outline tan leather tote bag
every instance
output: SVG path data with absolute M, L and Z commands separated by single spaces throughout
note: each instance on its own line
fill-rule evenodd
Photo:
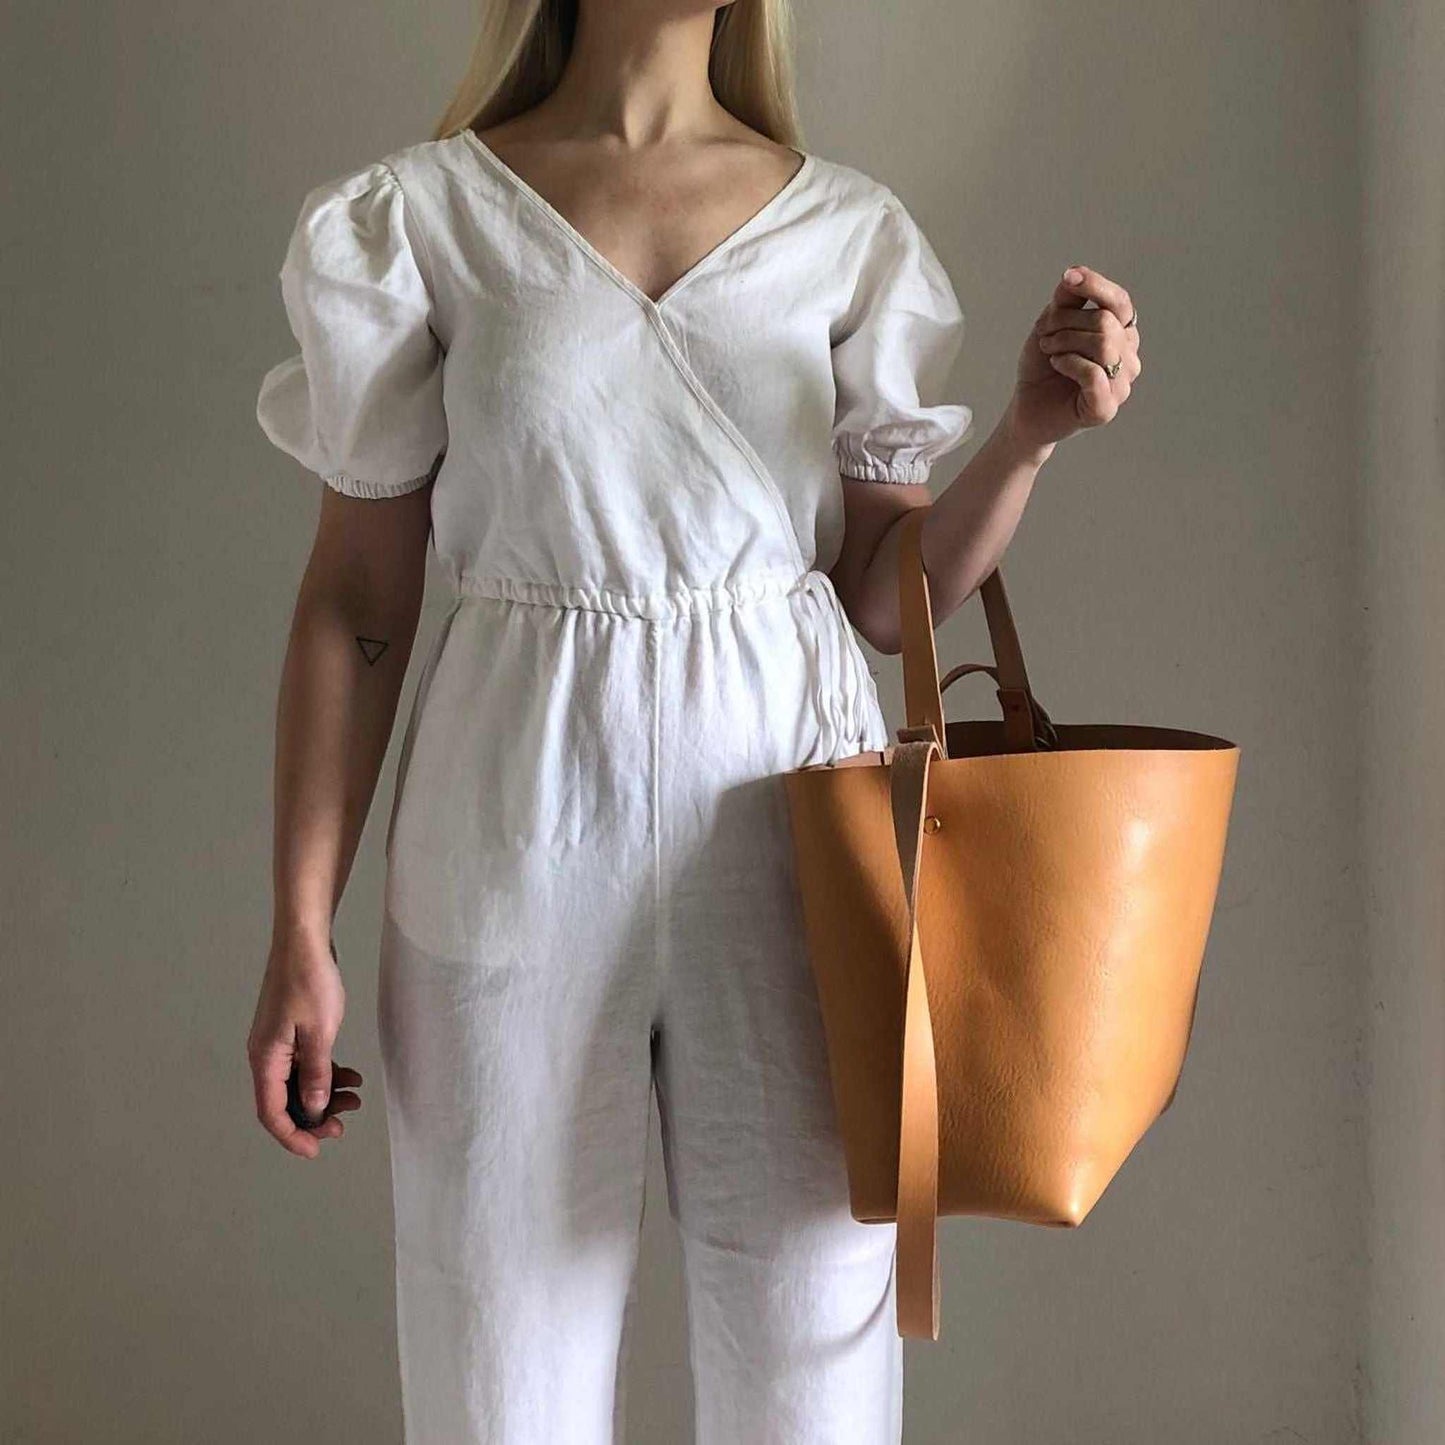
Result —
M 826 1035 L 831 1086 L 846 1155 L 852 1216 L 863 1222 L 897 1221 L 896 1324 L 902 1336 L 938 1339 L 937 1215 L 981 1215 L 1061 1227 L 1080 1224 L 1143 1134 L 1171 1102 L 1183 1066 L 1223 858 L 1240 749 L 1222 738 L 1165 728 L 1112 724 L 1055 725 L 1032 695 L 999 572 L 980 586 L 996 663 L 960 665 L 940 680 L 919 533 L 926 507 L 901 522 L 900 595 L 907 722 L 895 745 L 784 773 L 806 937 Z M 1003 721 L 944 722 L 942 689 L 973 670 L 994 676 Z

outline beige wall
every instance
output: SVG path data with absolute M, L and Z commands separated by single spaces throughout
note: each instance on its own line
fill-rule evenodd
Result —
M 1445 9 L 1435 0 L 1411 0 L 1397 5 L 1370 5 L 1364 29 L 1363 143 L 1365 243 L 1360 371 L 1364 445 L 1360 477 L 1361 559 L 1371 642 L 1357 688 L 1364 719 L 1366 906 L 1370 969 L 1362 1023 L 1369 1031 L 1369 1292 L 1365 1359 L 1371 1440 L 1412 1445 L 1445 1439 L 1445 965 L 1445 777 L 1440 761 L 1445 713 L 1445 570 L 1445 135 Z
M 1358 466 L 1360 306 L 1371 300 L 1377 344 L 1396 345 L 1413 294 L 1402 275 L 1360 286 L 1356 9 L 1344 1 L 1135 5 L 804 1 L 799 43 L 809 147 L 885 178 L 915 211 L 952 274 L 970 322 L 956 383 L 985 436 L 1006 400 L 1018 347 L 1063 265 L 1079 259 L 1122 278 L 1139 302 L 1147 371 L 1117 424 L 1063 445 L 1046 470 L 1005 567 L 1039 697 L 1060 720 L 1143 720 L 1225 733 L 1243 744 L 1239 797 L 1189 1060 L 1177 1100 L 1079 1232 L 956 1219 L 945 1222 L 943 1340 L 908 1351 L 908 1444 L 1159 1445 L 1361 1440 L 1366 1360 L 1398 1406 L 1380 1442 L 1436 1445 L 1445 1405 L 1411 1386 L 1440 1333 L 1394 1348 L 1420 1240 L 1440 1241 L 1411 1178 L 1414 1124 L 1430 1118 L 1438 1173 L 1440 1091 L 1386 1045 L 1379 1076 L 1410 1104 L 1375 1145 L 1379 1280 L 1367 1281 L 1365 879 L 1382 949 L 1418 950 L 1428 937 L 1382 917 L 1401 891 L 1426 896 L 1425 859 L 1398 875 L 1390 851 L 1427 797 L 1384 768 L 1361 835 L 1362 739 L 1425 761 L 1429 739 L 1390 704 L 1413 674 L 1403 635 L 1367 654 L 1360 563 L 1370 559 L 1377 603 L 1404 617 L 1438 584 L 1389 564 L 1439 536 L 1440 496 L 1415 496 L 1395 474 L 1440 438 L 1411 432 L 1381 476 Z M 324 6 L 24 8 L 4 50 L 5 441 L 12 478 L 4 589 L 5 954 L 0 1439 L 42 1442 L 398 1440 L 385 1128 L 373 1014 L 382 810 L 376 807 L 337 930 L 351 1001 L 339 1056 L 365 1073 L 367 1106 L 319 1165 L 286 1157 L 253 1124 L 243 1046 L 268 933 L 271 724 L 285 633 L 321 487 L 267 445 L 252 417 L 259 374 L 289 346 L 274 273 L 303 191 L 428 130 L 470 35 L 467 8 L 386 12 Z M 688 1391 L 677 1276 L 654 1140 L 637 1353 L 630 1380 L 637 1442 L 686 1440 Z M 972 606 L 940 629 L 941 659 L 979 655 L 983 630 Z M 1399 985 L 1387 1000 L 1417 1030 L 1439 1029 L 1439 997 Z M 1384 68 L 1409 56 L 1395 31 L 1374 52 Z M 1439 296 L 1439 253 L 1408 276 Z M 896 660 L 875 660 L 896 717 Z M 1371 393 L 1371 425 L 1389 427 L 1394 402 Z M 1398 484 L 1362 509 L 1361 480 Z M 954 715 L 992 701 L 960 687 Z

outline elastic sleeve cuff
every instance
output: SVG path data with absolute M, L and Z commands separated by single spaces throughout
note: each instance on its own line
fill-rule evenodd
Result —
M 341 472 L 324 473 L 320 474 L 326 485 L 343 494 L 357 498 L 378 499 L 400 496 L 422 488 L 434 479 L 445 456 L 444 451 L 436 459 L 428 471 L 415 477 L 395 482 L 386 482 L 357 478 Z
M 838 464 L 840 475 L 855 480 L 888 483 L 924 483 L 930 478 L 932 463 L 924 459 L 883 461 L 867 459 L 840 458 Z

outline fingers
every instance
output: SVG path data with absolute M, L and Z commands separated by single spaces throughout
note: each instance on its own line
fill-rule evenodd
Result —
M 1048 355 L 1076 353 L 1098 364 L 1101 368 L 1110 367 L 1118 360 L 1122 363 L 1115 379 L 1124 378 L 1131 382 L 1143 371 L 1136 345 L 1127 339 L 1133 332 L 1124 332 L 1116 325 L 1107 329 L 1084 330 L 1065 328 L 1040 334 L 1038 342 L 1041 351 Z M 1091 312 L 1082 315 L 1098 315 L 1109 313 Z
M 1114 338 L 1121 344 L 1137 344 L 1138 328 L 1125 328 L 1112 311 L 1100 308 L 1076 309 L 1058 307 L 1051 305 L 1039 316 L 1035 330 L 1041 336 L 1065 329 L 1092 332 Z
M 1089 267 L 1073 266 L 1066 269 L 1034 326 L 1032 340 L 1053 370 L 1075 384 L 1071 403 L 1080 426 L 1093 427 L 1110 422 L 1127 399 L 1143 368 L 1139 356 L 1140 336 L 1134 303 L 1125 287 Z
M 1054 290 L 1052 305 L 1063 310 L 1082 310 L 1088 300 L 1093 300 L 1096 306 L 1113 314 L 1122 327 L 1134 318 L 1135 310 L 1131 299 L 1124 287 L 1090 268 L 1078 266 L 1068 268 Z M 1070 282 L 1070 276 L 1079 276 L 1078 282 Z
M 344 1133 L 344 1123 L 336 1115 L 361 1108 L 362 1100 L 349 1086 L 358 1086 L 364 1081 L 361 1073 L 353 1068 L 327 1063 L 327 1097 L 321 1109 L 310 1109 L 311 1116 L 318 1121 L 308 1129 L 296 1125 L 287 1109 L 287 1080 L 294 1064 L 298 1065 L 298 1080 L 302 1075 L 299 1063 L 300 1053 L 294 1041 L 275 1040 L 252 1051 L 250 1055 L 257 1117 L 265 1129 L 290 1152 L 302 1157 L 313 1158 L 319 1156 L 321 1140 L 339 1137 Z
M 362 1106 L 360 1096 L 354 1093 L 337 1091 L 333 1093 L 329 1108 L 329 1114 L 334 1114 L 358 1109 Z
M 1115 354 L 1128 350 L 1137 350 L 1140 335 L 1138 326 L 1126 326 L 1114 310 L 1104 307 L 1079 308 L 1054 301 L 1045 309 L 1036 320 L 1035 333 L 1040 336 L 1066 331 L 1096 333 L 1112 341 L 1116 348 Z
M 332 1038 L 314 1025 L 298 1025 L 296 1029 L 296 1063 L 301 1104 L 310 1119 L 319 1121 L 325 1114 L 332 1090 L 333 1064 L 331 1056 Z
M 1112 383 L 1098 363 L 1074 352 L 1048 355 L 1049 366 L 1076 383 L 1078 388 L 1075 405 L 1081 423 L 1086 426 L 1102 425 L 1111 420 L 1130 391 L 1122 372 Z
M 316 1158 L 320 1151 L 320 1141 L 313 1132 L 298 1128 L 287 1111 L 287 1083 L 294 1057 L 293 1043 L 283 1040 L 274 1040 L 251 1050 L 249 1054 L 253 1078 L 256 1115 L 263 1127 L 287 1150 L 302 1157 Z
M 1051 301 L 1035 323 L 1036 342 L 1054 370 L 1077 383 L 1076 410 L 1084 426 L 1100 425 L 1112 419 L 1143 371 L 1139 353 L 1139 327 L 1125 325 L 1136 316 L 1133 300 L 1124 287 L 1089 267 L 1069 267 L 1055 288 Z M 1104 369 L 1119 366 L 1112 379 Z
M 360 1095 L 343 1086 L 362 1084 L 362 1077 L 358 1070 L 336 1064 L 332 1064 L 332 1084 L 330 1098 L 327 1108 L 328 1117 L 338 1113 L 359 1109 L 362 1104 Z
M 344 1131 L 344 1125 L 335 1115 L 360 1108 L 363 1104 L 359 1094 L 341 1086 L 346 1085 L 360 1085 L 363 1081 L 360 1071 L 333 1063 L 331 1067 L 331 1089 L 323 1118 L 311 1125 L 309 1131 L 313 1136 L 322 1138 L 339 1137 Z

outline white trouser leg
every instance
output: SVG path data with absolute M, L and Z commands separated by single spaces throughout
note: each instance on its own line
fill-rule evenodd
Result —
M 667 863 L 657 1083 L 671 1206 L 683 1243 L 696 1403 L 696 1445 L 897 1445 L 901 1438 L 903 1353 L 893 1310 L 894 1225 L 857 1223 L 850 1214 L 845 1161 L 831 1094 L 823 1025 L 802 931 L 781 771 L 792 764 L 794 701 L 783 686 L 760 686 L 738 648 L 739 624 L 726 632 L 703 621 L 674 633 L 663 650 L 664 679 L 689 705 L 664 718 L 661 822 Z M 854 751 L 859 740 L 839 732 L 838 747 Z M 764 668 L 773 654 L 759 646 L 753 654 Z
M 602 922 L 590 935 L 533 970 L 431 959 L 386 925 L 378 1006 L 385 1069 L 396 1224 L 397 1318 L 406 1445 L 614 1445 L 621 1336 L 637 1256 L 650 1102 L 650 1023 L 653 971 L 650 933 L 636 958 L 612 953 Z

